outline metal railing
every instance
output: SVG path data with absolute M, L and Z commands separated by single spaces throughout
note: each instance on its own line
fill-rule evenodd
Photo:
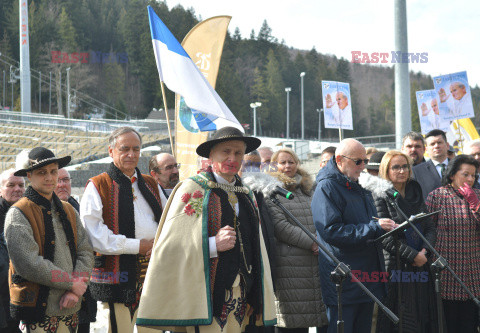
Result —
M 109 133 L 118 127 L 127 126 L 133 127 L 138 131 L 144 133 L 153 132 L 159 134 L 163 134 L 168 135 L 168 129 L 166 120 L 116 120 L 112 119 L 90 120 L 75 119 L 57 115 L 41 114 L 35 113 L 23 114 L 19 112 L 11 111 L 0 111 L 0 122 L 13 124 L 14 123 L 30 126 L 45 127 L 50 129 L 63 130 L 76 130 L 88 132 L 92 132 Z

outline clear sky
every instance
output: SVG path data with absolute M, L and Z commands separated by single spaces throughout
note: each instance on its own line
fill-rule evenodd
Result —
M 330 54 L 352 60 L 352 51 L 373 52 L 390 52 L 394 50 L 394 0 L 329 1 L 321 0 L 244 0 L 240 1 L 224 0 L 166 0 L 170 8 L 180 4 L 186 8 L 194 8 L 196 15 L 204 19 L 218 15 L 229 15 L 233 17 L 228 29 L 232 34 L 238 26 L 243 38 L 248 38 L 253 28 L 257 34 L 265 18 L 268 22 L 273 34 L 279 41 L 284 40 L 286 45 L 301 49 L 309 50 L 314 46 L 319 53 Z M 408 40 L 409 52 L 419 53 L 428 52 L 428 63 L 410 64 L 410 70 L 422 72 L 434 76 L 467 70 L 470 86 L 480 85 L 480 1 L 466 0 L 445 1 L 407 0 Z

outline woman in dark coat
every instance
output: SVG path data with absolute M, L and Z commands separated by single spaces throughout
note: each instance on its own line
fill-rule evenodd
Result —
M 395 281 L 399 275 L 398 268 L 402 273 L 411 272 L 412 281 L 401 281 L 401 295 L 403 311 L 402 326 L 403 332 L 438 332 L 436 317 L 433 279 L 429 269 L 430 254 L 425 245 L 412 228 L 408 228 L 403 232 L 399 233 L 397 243 L 393 236 L 387 237 L 383 242 L 386 269 L 389 274 L 388 291 L 385 303 L 394 313 L 399 314 L 398 303 L 398 281 Z M 397 203 L 407 217 L 427 211 L 423 198 L 421 187 L 412 177 L 412 162 L 408 156 L 398 151 L 393 150 L 386 153 L 382 159 L 378 176 L 390 182 L 398 193 Z M 406 221 L 390 202 L 384 191 L 382 194 L 374 193 L 375 204 L 379 218 L 390 218 L 398 224 Z M 429 242 L 434 246 L 436 238 L 436 231 L 433 221 L 429 218 L 415 224 Z M 377 323 L 377 332 L 394 332 L 399 329 L 385 316 L 383 312 L 379 311 Z M 396 255 L 396 245 L 399 246 L 399 264 Z
M 318 262 L 318 245 L 311 240 L 300 227 L 295 224 L 280 208 L 268 200 L 266 204 L 273 224 L 276 241 L 275 281 L 276 291 L 277 325 L 275 330 L 279 333 L 307 333 L 309 327 L 318 327 L 320 332 L 326 331 L 328 323 L 325 306 L 322 299 Z M 277 168 L 279 172 L 271 174 L 283 182 L 283 187 L 294 193 L 294 200 L 278 197 L 280 202 L 311 232 L 315 235 L 315 228 L 311 208 L 313 182 L 308 173 L 299 168 L 300 162 L 294 151 L 285 147 L 274 153 L 271 160 Z
M 480 297 L 480 190 L 472 188 L 477 180 L 479 164 L 471 155 L 459 155 L 449 162 L 442 182 L 443 186 L 431 192 L 428 197 L 426 203 L 430 211 L 441 211 L 433 218 L 437 229 L 437 242 L 436 249 L 448 262 L 451 268 L 476 297 Z M 450 273 L 445 270 L 441 272 L 442 296 L 444 311 L 448 332 L 477 332 L 478 314 L 478 309 L 468 295 L 454 279 Z

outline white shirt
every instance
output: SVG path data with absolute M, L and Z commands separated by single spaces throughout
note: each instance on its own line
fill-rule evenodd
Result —
M 213 258 L 218 256 L 216 245 L 216 241 L 215 236 L 211 236 L 213 237 L 209 237 L 209 246 L 210 258 Z M 216 181 L 220 184 L 235 185 L 236 180 L 235 179 L 231 182 L 229 182 L 223 178 L 223 177 L 218 174 L 214 172 L 213 174 L 214 174 Z M 238 201 L 235 205 L 235 212 L 238 217 L 239 211 L 239 206 Z
M 448 158 L 443 161 L 444 162 L 438 162 L 432 159 L 432 163 L 433 162 L 440 177 L 441 178 L 442 178 L 441 169 L 441 168 L 440 164 L 443 163 L 445 166 L 445 170 L 448 165 Z
M 115 235 L 104 223 L 103 216 L 103 205 L 99 194 L 93 182 L 89 182 L 83 195 L 80 205 L 80 216 L 82 223 L 88 234 L 94 250 L 104 255 L 139 254 L 140 242 L 141 239 L 153 239 L 155 235 L 158 226 L 153 211 L 141 193 L 138 186 L 138 181 L 135 180 L 132 187 L 135 198 L 133 202 L 134 209 L 135 229 L 135 238 L 128 238 L 123 235 Z M 137 177 L 136 171 L 134 176 Z M 159 191 L 163 197 L 161 190 Z

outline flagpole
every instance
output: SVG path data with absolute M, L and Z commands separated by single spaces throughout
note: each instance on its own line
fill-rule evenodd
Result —
M 161 85 L 161 89 L 164 105 L 167 123 L 169 136 L 171 146 L 172 154 L 175 158 L 175 150 L 173 144 L 173 140 L 171 130 L 169 117 L 168 112 L 166 97 L 165 92 L 164 85 L 163 81 L 160 81 Z

